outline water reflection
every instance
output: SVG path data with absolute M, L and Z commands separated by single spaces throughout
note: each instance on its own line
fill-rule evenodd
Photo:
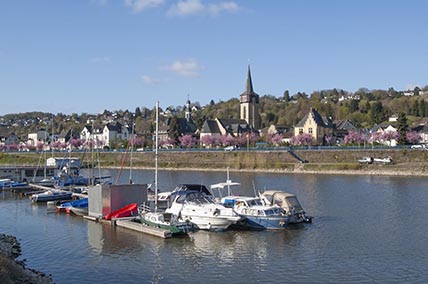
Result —
M 21 243 L 28 266 L 52 274 L 56 283 L 95 283 L 231 283 L 254 282 L 269 283 L 283 281 L 294 283 L 427 283 L 428 273 L 425 266 L 428 260 L 426 205 L 428 201 L 427 178 L 399 177 L 264 174 L 244 174 L 231 172 L 231 179 L 241 183 L 241 194 L 253 194 L 254 189 L 271 188 L 283 190 L 296 194 L 309 215 L 315 216 L 314 223 L 289 228 L 280 232 L 225 231 L 216 233 L 203 231 L 197 232 L 188 237 L 165 240 L 128 230 L 90 221 L 71 215 L 51 213 L 45 204 L 33 204 L 26 198 L 21 198 L 8 192 L 2 193 L 0 198 L 1 232 L 16 235 Z M 224 181 L 226 177 L 226 172 L 174 172 L 160 171 L 161 188 L 169 190 L 179 183 L 196 182 L 208 185 Z M 153 171 L 135 171 L 135 180 L 141 183 L 152 181 Z M 114 176 L 118 171 L 107 170 L 101 174 Z M 122 178 L 126 181 L 129 177 L 129 172 L 123 171 Z

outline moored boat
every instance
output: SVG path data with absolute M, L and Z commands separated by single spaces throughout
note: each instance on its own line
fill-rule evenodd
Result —
M 289 217 L 289 224 L 306 223 L 311 223 L 313 218 L 306 215 L 304 210 L 297 198 L 296 195 L 289 193 L 281 191 L 272 190 L 268 190 L 259 194 L 259 195 L 265 204 L 270 205 L 277 205 L 281 207 Z
M 84 216 L 88 215 L 88 206 L 84 207 L 79 207 L 71 206 L 70 208 L 70 212 L 76 215 L 80 216 Z
M 283 229 L 287 227 L 289 220 L 289 216 L 287 216 L 284 210 L 278 206 L 265 205 L 260 198 L 256 197 L 230 196 L 222 198 L 222 203 L 232 206 L 233 210 L 244 218 L 235 224 L 238 227 L 247 229 L 266 230 L 264 229 L 271 230 Z
M 106 220 L 110 220 L 113 218 L 119 218 L 135 216 L 138 214 L 138 204 L 136 203 L 132 203 L 125 206 L 106 215 L 105 218 Z
M 140 222 L 145 225 L 156 228 L 158 228 L 170 231 L 173 235 L 186 234 L 196 230 L 196 227 L 189 221 L 178 220 L 177 216 L 171 213 L 163 212 L 152 212 L 140 207 L 139 212 Z
M 56 206 L 56 210 L 59 211 L 67 211 L 65 212 L 69 213 L 71 207 L 88 207 L 88 198 L 81 198 L 83 199 L 78 199 L 73 201 L 67 202 L 62 203 Z
M 166 212 L 174 214 L 178 216 L 179 220 L 189 221 L 195 224 L 199 229 L 217 231 L 226 229 L 231 225 L 242 219 L 239 215 L 232 210 L 232 208 L 227 208 L 222 205 L 214 203 L 212 197 L 205 194 L 199 191 L 178 191 L 171 194 L 172 205 L 166 209 Z
M 59 190 L 49 190 L 44 192 L 31 195 L 30 199 L 34 202 L 44 202 L 60 200 L 67 200 L 72 198 L 72 192 L 65 191 Z

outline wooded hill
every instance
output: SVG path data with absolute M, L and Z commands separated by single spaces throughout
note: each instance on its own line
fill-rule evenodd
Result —
M 338 89 L 316 91 L 309 95 L 300 92 L 292 96 L 286 90 L 281 98 L 270 95 L 264 95 L 260 97 L 260 112 L 262 127 L 267 127 L 271 125 L 293 126 L 307 113 L 311 107 L 317 109 L 320 114 L 336 120 L 348 119 L 356 126 L 360 128 L 370 128 L 374 125 L 387 121 L 390 116 L 403 112 L 407 117 L 408 125 L 415 125 L 426 122 L 425 119 L 428 114 L 428 86 L 421 88 L 417 87 L 413 90 L 408 92 L 396 91 L 392 88 L 385 90 L 374 90 L 360 89 L 354 93 Z M 13 114 L 8 114 L 0 117 L 0 132 L 13 132 L 19 136 L 23 137 L 41 128 L 58 133 L 65 129 L 73 128 L 76 132 L 81 131 L 84 125 L 92 123 L 96 125 L 100 125 L 108 121 L 114 121 L 131 125 L 134 118 L 136 133 L 142 135 L 152 135 L 154 128 L 155 108 L 137 107 L 134 112 L 128 110 L 110 111 L 106 110 L 101 114 L 89 114 L 85 113 L 68 115 L 37 112 Z M 197 102 L 193 103 L 197 110 L 192 112 L 192 116 L 197 128 L 201 127 L 204 121 L 211 118 L 239 118 L 239 99 L 233 98 L 227 101 L 221 101 L 216 103 L 212 100 L 208 105 L 202 106 Z M 183 106 L 170 106 L 162 111 L 161 122 L 165 122 L 170 116 L 184 117 Z

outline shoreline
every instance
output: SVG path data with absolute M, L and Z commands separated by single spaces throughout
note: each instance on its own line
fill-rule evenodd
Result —
M 19 243 L 17 239 L 13 236 L 0 233 L 0 283 L 5 284 L 25 284 L 29 283 L 36 284 L 50 284 L 54 283 L 50 275 L 28 268 L 25 264 L 25 260 L 19 261 L 15 259 L 21 255 L 21 248 Z

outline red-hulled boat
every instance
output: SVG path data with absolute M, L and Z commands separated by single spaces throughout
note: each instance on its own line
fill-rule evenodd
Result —
M 126 206 L 122 208 L 112 212 L 106 215 L 105 218 L 106 220 L 110 220 L 113 218 L 120 218 L 125 217 L 136 216 L 138 213 L 138 204 L 136 203 L 131 203 L 133 204 L 126 205 Z

